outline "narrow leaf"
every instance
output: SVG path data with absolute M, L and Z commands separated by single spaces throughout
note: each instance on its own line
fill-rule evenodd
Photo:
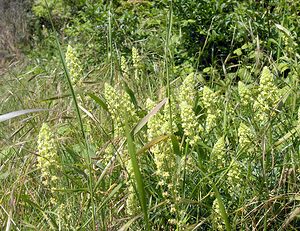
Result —
M 138 105 L 135 95 L 134 94 L 134 93 L 129 87 L 126 83 L 125 81 L 124 83 L 124 87 L 125 93 L 126 91 L 129 95 L 133 104 L 134 104 L 137 109 Z
M 30 113 L 44 111 L 49 110 L 47 109 L 28 109 L 24 110 L 16 111 L 8 113 L 1 115 L 0 116 L 0 122 L 2 122 L 16 117 Z
M 225 224 L 226 230 L 226 231 L 230 231 L 231 229 L 231 227 L 228 219 L 228 215 L 221 196 L 215 184 L 213 183 L 211 183 L 212 187 L 216 197 L 219 207 L 221 215 L 221 216 L 223 219 Z
M 152 147 L 158 143 L 160 143 L 160 142 L 165 140 L 169 138 L 169 136 L 167 135 L 164 135 L 156 137 L 146 144 L 140 149 L 138 150 L 137 155 L 139 155 L 146 151 L 147 150 L 148 150 Z
M 91 93 L 88 93 L 89 96 L 101 107 L 105 110 L 108 111 L 108 107 L 104 100 L 103 100 L 99 97 Z
M 127 141 L 128 149 L 134 174 L 135 183 L 136 183 L 137 190 L 141 205 L 144 216 L 145 225 L 147 230 L 150 230 L 147 207 L 146 196 L 144 185 L 141 173 L 139 167 L 138 163 L 137 158 L 136 148 L 132 137 L 130 132 L 129 129 L 127 121 L 125 121 L 125 129 Z
M 144 118 L 140 120 L 140 121 L 135 127 L 133 133 L 134 135 L 138 133 L 149 120 L 149 119 L 157 113 L 163 106 L 167 101 L 167 98 L 164 98 L 161 102 L 154 107 Z

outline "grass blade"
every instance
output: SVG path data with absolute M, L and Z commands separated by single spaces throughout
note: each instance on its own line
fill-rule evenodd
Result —
M 49 109 L 25 109 L 27 110 L 22 110 L 11 112 L 1 115 L 0 116 L 0 122 L 2 122 L 16 117 L 30 113 L 37 112 L 45 111 Z
M 130 132 L 127 121 L 125 121 L 125 130 L 127 139 L 128 149 L 134 173 L 134 177 L 138 194 L 143 212 L 146 228 L 148 230 L 150 230 L 147 207 L 146 198 L 146 194 L 144 189 L 144 185 L 141 173 L 139 167 L 138 163 L 137 158 L 136 148 L 134 144 L 133 139 Z
M 164 98 L 161 102 L 154 107 L 144 118 L 140 120 L 140 121 L 135 127 L 133 131 L 134 136 L 136 134 L 137 134 L 144 125 L 147 124 L 147 123 L 151 117 L 155 115 L 163 106 L 167 101 L 167 98 Z
M 213 183 L 211 183 L 212 187 L 213 190 L 217 199 L 221 215 L 224 221 L 226 229 L 226 231 L 230 231 L 231 229 L 231 227 L 228 219 L 228 215 L 221 196 L 215 184 Z
M 104 100 L 103 100 L 99 97 L 91 93 L 88 93 L 89 96 L 101 107 L 106 111 L 108 111 L 108 107 Z

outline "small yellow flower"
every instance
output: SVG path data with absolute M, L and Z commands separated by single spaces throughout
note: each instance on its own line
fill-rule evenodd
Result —
M 222 137 L 218 139 L 213 148 L 211 153 L 213 162 L 218 168 L 224 167 L 225 166 L 226 156 L 226 151 L 224 137 Z
M 181 120 L 182 120 L 182 126 L 184 130 L 184 134 L 187 136 L 187 140 L 193 147 L 200 139 L 199 133 L 203 130 L 202 126 L 198 123 L 197 118 L 193 109 L 194 105 L 194 101 L 197 93 L 194 87 L 195 87 L 194 73 L 190 73 L 183 82 L 182 86 L 180 88 L 179 98 L 180 102 L 179 104 Z
M 74 85 L 79 84 L 80 86 L 82 79 L 83 75 L 83 71 L 81 63 L 77 56 L 77 54 L 76 52 L 70 44 L 69 44 L 67 49 L 66 56 L 65 58 L 67 67 L 71 77 L 71 80 Z
M 117 137 L 118 136 L 122 135 L 124 131 L 123 132 L 124 126 L 124 122 L 125 118 L 129 118 L 129 126 L 132 127 L 135 125 L 138 120 L 138 117 L 134 106 L 130 99 L 129 95 L 123 91 L 119 91 L 115 90 L 112 86 L 106 83 L 105 82 L 104 91 L 104 95 L 108 105 L 108 109 L 115 124 L 115 129 Z
M 280 92 L 276 86 L 274 82 L 273 76 L 268 67 L 264 67 L 260 78 L 259 94 L 257 98 L 257 101 L 255 101 L 253 106 L 255 113 L 255 119 L 260 123 L 258 124 L 263 124 L 267 122 L 270 116 L 274 115 L 274 113 L 271 113 L 277 105 L 280 99 Z
M 241 101 L 241 103 L 243 106 L 247 106 L 247 105 L 251 104 L 252 100 L 251 92 L 249 88 L 241 81 L 239 81 L 238 84 L 238 90 Z
M 239 143 L 241 147 L 244 147 L 252 143 L 254 139 L 254 135 L 252 131 L 248 126 L 243 123 L 241 123 L 239 127 L 238 132 Z
M 221 110 L 218 108 L 219 98 L 218 94 L 212 91 L 209 87 L 205 86 L 203 89 L 203 94 L 202 99 L 203 105 L 207 112 L 206 125 L 206 131 L 210 131 L 214 128 L 216 127 L 218 119 L 219 118 L 221 114 Z

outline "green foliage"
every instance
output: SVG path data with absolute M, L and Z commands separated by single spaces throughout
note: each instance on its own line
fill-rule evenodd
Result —
M 39 17 L 49 18 L 48 17 L 48 10 L 52 13 L 54 17 L 60 17 L 64 16 L 68 13 L 70 9 L 66 5 L 63 0 L 46 0 L 48 1 L 42 0 L 35 0 L 32 9 L 35 15 L 36 15 Z

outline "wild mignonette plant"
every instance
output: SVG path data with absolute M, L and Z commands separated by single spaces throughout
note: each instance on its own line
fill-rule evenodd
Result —
M 138 117 L 134 106 L 130 99 L 130 96 L 126 93 L 124 91 L 118 90 L 106 83 L 104 87 L 104 95 L 107 102 L 109 112 L 113 121 L 114 131 L 116 137 L 120 136 L 124 136 L 124 129 L 125 123 L 124 118 L 127 116 L 130 127 L 132 127 L 137 123 L 138 119 Z
M 269 39 L 268 43 L 262 42 L 261 35 L 252 29 L 251 21 L 258 16 L 254 12 L 248 26 L 253 42 L 245 41 L 243 46 L 230 54 L 223 61 L 223 53 L 234 48 L 236 41 L 233 35 L 232 47 L 218 50 L 215 57 L 214 48 L 208 52 L 206 46 L 215 46 L 214 37 L 218 31 L 213 21 L 210 29 L 204 33 L 208 37 L 192 37 L 204 46 L 195 54 L 187 53 L 183 50 L 181 29 L 196 25 L 192 20 L 185 21 L 178 27 L 173 9 L 177 7 L 185 9 L 187 4 L 182 1 L 107 1 L 97 4 L 87 4 L 80 0 L 72 2 L 81 8 L 77 20 L 67 22 L 69 26 L 80 25 L 76 30 L 76 40 L 69 37 L 63 39 L 79 42 L 74 46 L 68 45 L 66 55 L 60 54 L 63 61 L 66 76 L 71 78 L 70 90 L 77 110 L 72 110 L 73 105 L 68 100 L 69 92 L 62 92 L 61 72 L 52 72 L 49 63 L 45 71 L 40 66 L 28 67 L 16 79 L 15 72 L 9 80 L 0 78 L 0 96 L 1 113 L 10 108 L 50 108 L 38 114 L 22 114 L 22 127 L 13 117 L 6 125 L 5 114 L 0 116 L 1 127 L 0 172 L 0 229 L 7 230 L 232 230 L 298 230 L 300 157 L 299 152 L 299 69 L 296 37 L 287 38 L 288 33 L 283 26 L 274 26 L 284 33 L 279 35 L 280 41 Z M 149 8 L 157 17 L 134 23 L 136 29 L 122 23 L 140 19 L 135 14 Z M 93 30 L 91 41 L 101 41 L 102 45 L 85 44 L 80 39 L 81 30 L 85 38 Z M 56 6 L 69 12 L 69 7 L 62 7 L 62 1 L 49 1 L 49 6 Z M 125 14 L 115 10 L 115 5 L 131 7 Z M 135 38 L 113 36 L 122 34 L 124 30 L 135 34 Z M 45 13 L 45 4 L 40 1 L 34 1 L 36 7 Z M 277 46 L 277 60 L 273 53 L 265 51 Z M 53 128 L 49 124 L 55 123 L 60 135 L 54 135 Z M 208 1 L 213 10 L 219 11 L 222 4 L 217 6 Z M 100 57 L 96 59 L 87 55 L 98 53 Z M 141 29 L 149 26 L 152 30 L 145 33 Z M 264 19 L 271 13 L 268 6 Z M 48 123 L 41 124 L 43 118 L 47 118 Z M 189 1 L 195 7 L 197 1 Z M 104 63 L 92 63 L 102 59 Z M 165 21 L 166 10 L 170 13 Z M 12 90 L 17 82 L 17 91 Z M 212 59 L 203 61 L 204 56 Z M 288 17 L 283 22 L 287 24 Z
M 219 107 L 218 106 L 220 98 L 219 97 L 217 93 L 212 91 L 209 87 L 205 86 L 203 89 L 202 101 L 203 105 L 206 110 L 206 127 L 205 131 L 209 132 L 214 128 L 216 127 L 217 123 L 217 122 L 220 118 L 221 114 L 221 111 Z
M 211 159 L 210 161 L 212 166 L 216 167 L 218 169 L 225 167 L 227 159 L 226 153 L 226 149 L 225 144 L 224 137 L 222 137 L 218 139 L 213 148 L 211 154 Z
M 255 114 L 255 118 L 258 123 L 261 124 L 265 124 L 268 120 L 269 118 L 275 114 L 275 110 L 280 99 L 279 91 L 274 82 L 273 76 L 268 67 L 264 67 L 260 77 L 259 94 L 256 101 L 255 101 L 253 106 Z
M 58 175 L 60 167 L 58 160 L 58 155 L 56 149 L 55 140 L 51 131 L 50 127 L 45 123 L 44 122 L 40 131 L 38 139 L 38 148 L 37 167 L 40 169 L 41 173 L 41 179 L 42 185 L 43 185 L 49 190 L 51 194 L 55 194 L 55 184 L 56 186 L 59 179 Z M 54 201 L 53 204 L 55 203 Z
M 182 124 L 183 130 L 184 128 L 184 133 L 187 138 L 187 142 L 191 144 L 191 146 L 192 146 L 196 145 L 200 138 L 199 133 L 200 135 L 203 130 L 202 126 L 199 123 L 194 111 L 195 100 L 197 92 L 195 88 L 195 84 L 194 73 L 190 73 L 184 80 L 180 88 L 179 93 L 179 105 L 180 113 Z
M 74 48 L 69 44 L 67 48 L 66 56 L 65 58 L 67 67 L 70 73 L 72 84 L 80 86 L 82 84 L 83 72 L 82 65 Z

